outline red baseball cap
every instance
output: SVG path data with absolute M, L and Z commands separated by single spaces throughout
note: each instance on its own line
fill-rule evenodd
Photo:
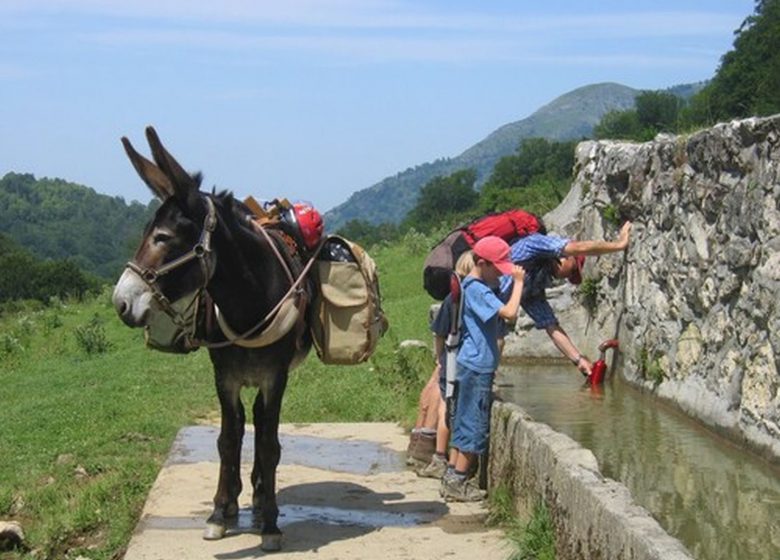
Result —
M 513 264 L 509 257 L 510 248 L 506 241 L 496 236 L 488 236 L 476 242 L 473 247 L 474 255 L 491 263 L 504 275 L 511 274 L 513 268 Z
M 575 285 L 579 285 L 582 281 L 582 270 L 584 266 L 585 259 L 585 255 L 578 255 L 574 257 L 576 265 L 571 273 L 568 278 L 569 282 Z

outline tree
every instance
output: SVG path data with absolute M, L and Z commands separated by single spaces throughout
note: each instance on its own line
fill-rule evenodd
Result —
M 482 212 L 499 211 L 517 207 L 541 214 L 553 208 L 562 198 L 561 193 L 568 192 L 571 173 L 574 163 L 575 142 L 555 142 L 540 138 L 531 138 L 523 141 L 514 155 L 504 157 L 496 164 L 490 177 L 483 188 L 480 196 L 479 207 Z
M 99 287 L 98 280 L 82 271 L 75 262 L 69 260 L 49 261 L 39 260 L 1 234 L 0 235 L 0 303 L 11 300 L 36 299 L 45 303 L 52 297 L 72 297 L 81 298 L 89 291 L 96 291 Z
M 652 140 L 659 132 L 678 132 L 680 112 L 684 102 L 681 98 L 667 91 L 657 91 L 643 91 L 635 98 L 636 108 L 623 111 L 611 111 L 605 114 L 600 121 L 594 128 L 594 137 L 598 139 L 622 139 L 640 141 Z
M 403 225 L 407 227 L 413 227 L 421 231 L 427 232 L 445 222 L 450 222 L 457 217 L 461 216 L 475 209 L 480 195 L 475 191 L 476 173 L 472 168 L 455 172 L 448 176 L 442 176 L 436 177 L 427 183 L 421 190 L 416 205 L 410 212 L 405 220 Z
M 642 130 L 636 109 L 623 111 L 615 110 L 607 112 L 593 130 L 593 134 L 596 139 L 639 139 L 642 134 Z
M 636 111 L 639 124 L 642 129 L 651 131 L 653 137 L 659 132 L 676 132 L 678 115 L 683 102 L 680 98 L 671 93 L 662 91 L 644 91 L 636 97 Z
M 690 111 L 686 112 L 687 121 L 696 124 L 709 124 L 713 122 L 756 115 L 760 116 L 780 112 L 780 0 L 757 0 L 754 14 L 747 17 L 735 33 L 734 48 L 723 56 L 716 74 L 708 85 L 693 98 Z
M 491 175 L 486 184 L 501 189 L 511 189 L 525 187 L 535 179 L 546 177 L 553 180 L 568 179 L 571 175 L 574 159 L 574 152 L 575 142 L 556 142 L 541 138 L 530 138 L 522 141 L 515 155 L 503 157 L 495 166 Z
M 359 219 L 354 219 L 349 221 L 335 233 L 356 242 L 367 248 L 379 243 L 394 240 L 399 237 L 399 227 L 391 222 L 387 222 L 375 225 L 365 220 Z

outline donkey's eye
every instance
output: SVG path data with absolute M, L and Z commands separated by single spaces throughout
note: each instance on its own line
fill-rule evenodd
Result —
M 156 244 L 163 244 L 170 240 L 172 236 L 171 235 L 167 233 L 159 232 L 160 233 L 156 233 L 153 237 L 153 242 Z

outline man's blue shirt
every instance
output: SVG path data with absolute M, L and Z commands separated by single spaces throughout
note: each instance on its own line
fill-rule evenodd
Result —
M 534 233 L 521 238 L 512 244 L 510 251 L 511 260 L 517 264 L 521 264 L 542 258 L 561 258 L 563 250 L 570 240 L 565 238 L 537 233 Z
M 557 320 L 551 307 L 547 301 L 545 291 L 552 283 L 552 268 L 553 260 L 561 258 L 563 250 L 570 240 L 565 238 L 535 233 L 522 238 L 513 243 L 510 249 L 511 261 L 524 267 L 525 273 L 521 303 L 523 309 L 533 320 L 537 328 L 543 329 L 557 324 Z M 502 278 L 502 291 L 511 290 L 511 282 L 504 283 Z

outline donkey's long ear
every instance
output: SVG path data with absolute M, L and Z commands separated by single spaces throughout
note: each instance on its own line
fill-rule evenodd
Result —
M 130 160 L 140 177 L 160 200 L 165 200 L 174 194 L 174 189 L 172 183 L 156 165 L 142 156 L 135 150 L 130 142 L 126 137 L 122 137 L 121 141 Z
M 191 195 L 192 191 L 197 191 L 199 187 L 198 182 L 193 179 L 163 146 L 156 132 L 153 127 L 149 126 L 146 129 L 146 135 L 155 161 L 159 167 L 171 180 L 176 194 L 185 199 Z

